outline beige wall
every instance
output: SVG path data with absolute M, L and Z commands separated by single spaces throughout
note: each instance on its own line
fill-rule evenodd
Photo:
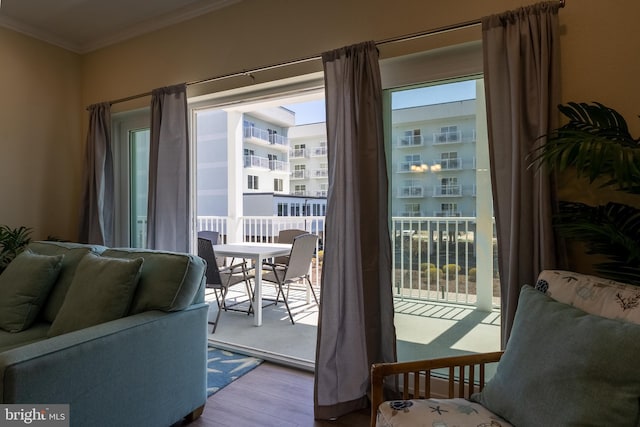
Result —
M 535 2 L 522 0 L 431 0 L 325 0 L 244 0 L 237 4 L 205 16 L 85 55 L 81 59 L 82 87 L 74 86 L 78 75 L 75 56 L 15 36 L 5 43 L 5 33 L 0 33 L 0 49 L 18 48 L 33 66 L 48 70 L 46 74 L 68 85 L 69 94 L 62 103 L 42 105 L 32 102 L 44 93 L 50 98 L 59 96 L 58 91 L 29 78 L 15 96 L 25 107 L 20 109 L 19 120 L 29 123 L 33 128 L 20 130 L 11 124 L 17 134 L 0 139 L 3 145 L 17 139 L 21 145 L 41 138 L 35 150 L 19 149 L 12 157 L 39 164 L 27 173 L 21 170 L 20 175 L 39 191 L 34 197 L 22 190 L 7 190 L 11 200 L 11 221 L 50 228 L 46 232 L 66 233 L 74 228 L 75 210 L 79 199 L 82 137 L 78 137 L 78 120 L 82 123 L 82 135 L 86 134 L 87 116 L 83 108 L 89 104 L 147 92 L 156 87 L 197 80 L 316 55 L 324 51 L 366 40 L 380 40 L 475 19 Z M 640 42 L 634 21 L 640 14 L 640 2 L 629 0 L 606 2 L 599 0 L 567 0 L 567 7 L 560 11 L 562 60 L 562 101 L 600 101 L 618 110 L 628 119 L 632 132 L 640 135 L 640 124 L 637 97 L 640 92 Z M 471 30 L 400 44 L 381 46 L 381 56 L 386 57 L 480 37 L 478 27 Z M 283 68 L 271 72 L 255 74 L 259 82 L 322 69 L 317 61 L 303 66 Z M 247 84 L 247 78 L 234 78 L 208 86 L 190 86 L 190 95 Z M 43 218 L 40 207 L 52 201 L 55 195 L 66 199 L 60 215 L 53 218 Z M 149 97 L 113 106 L 115 111 L 148 105 Z M 32 120 L 35 105 L 45 117 L 57 118 L 43 123 Z M 1 100 L 0 122 L 15 122 L 7 118 L 8 104 Z M 584 190 L 572 184 L 568 193 L 580 193 Z M 39 50 L 47 51 L 47 58 L 40 57 Z M 80 106 L 74 96 L 82 93 Z M 14 171 L 18 169 L 13 160 L 9 164 Z M 33 158 L 32 152 L 47 152 Z M 45 161 L 54 156 L 55 162 Z
M 33 228 L 33 238 L 42 238 L 53 235 L 69 239 L 76 238 L 79 185 L 79 172 L 81 165 L 81 113 L 80 56 L 8 30 L 0 29 L 0 223 L 15 227 L 23 225 Z

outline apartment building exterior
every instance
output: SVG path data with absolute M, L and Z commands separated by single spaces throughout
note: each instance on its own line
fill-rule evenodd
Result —
M 325 123 L 295 126 L 295 113 L 283 107 L 271 107 L 242 112 L 227 110 L 212 110 L 198 114 L 197 125 L 197 179 L 198 185 L 197 194 L 198 216 L 228 216 L 238 204 L 234 195 L 242 194 L 242 216 L 324 216 L 326 209 L 327 176 Z
M 391 172 L 392 176 L 391 183 L 392 217 L 472 217 L 476 215 L 476 99 L 392 110 Z

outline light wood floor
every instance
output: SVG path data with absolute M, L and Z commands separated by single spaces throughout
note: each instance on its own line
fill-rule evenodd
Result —
M 313 415 L 313 397 L 314 379 L 312 373 L 282 366 L 267 362 L 264 363 L 227 386 L 209 398 L 201 417 L 187 426 L 192 427 L 212 427 L 216 426 L 241 427 L 277 427 L 315 427 L 336 426 L 365 427 L 369 425 L 369 409 L 344 416 L 335 421 L 315 421 Z

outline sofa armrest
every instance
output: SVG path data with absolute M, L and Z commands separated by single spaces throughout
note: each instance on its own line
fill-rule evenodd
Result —
M 403 380 L 402 399 L 430 398 L 432 396 L 431 379 L 434 370 L 445 368 L 449 370 L 447 383 L 448 387 L 448 398 L 461 397 L 469 398 L 472 393 L 483 390 L 485 382 L 485 364 L 499 362 L 503 352 L 485 353 L 405 362 L 385 363 L 373 364 L 371 368 L 371 427 L 375 426 L 377 409 L 384 400 L 384 387 L 385 381 L 395 381 L 396 388 L 399 378 Z M 456 394 L 456 382 L 458 386 Z M 476 369 L 478 374 L 476 379 Z
M 208 304 L 200 303 L 176 312 L 149 311 L 12 349 L 0 354 L 0 403 L 69 403 L 73 425 L 111 426 L 144 425 L 170 425 L 204 404 L 206 399 L 207 322 Z

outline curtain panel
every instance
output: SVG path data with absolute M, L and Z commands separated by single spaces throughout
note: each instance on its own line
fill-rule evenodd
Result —
M 152 90 L 149 172 L 148 216 L 147 231 L 147 248 L 152 249 L 185 252 L 189 252 L 189 158 L 188 123 L 186 83 Z
M 79 241 L 85 243 L 112 246 L 114 234 L 114 184 L 113 159 L 111 147 L 111 105 L 107 103 L 93 104 L 88 108 L 90 116 L 86 144 L 85 167 L 83 183 L 84 187 L 81 203 Z
M 502 332 L 502 345 L 506 345 L 512 326 L 520 289 L 525 284 L 533 284 L 542 269 L 560 267 L 560 251 L 552 225 L 555 198 L 554 181 L 547 171 L 530 168 L 528 156 L 538 144 L 546 143 L 545 135 L 557 126 L 557 106 L 559 98 L 559 68 L 558 1 L 541 3 L 482 18 L 485 90 L 486 94 L 492 186 L 497 231 L 499 272 L 501 284 Z
M 366 42 L 322 54 L 325 78 L 326 114 L 329 185 L 327 200 L 326 229 L 316 356 L 314 410 L 316 419 L 331 419 L 367 406 L 371 363 L 396 361 L 396 350 L 391 273 L 391 246 L 388 225 L 388 186 L 383 135 L 382 108 L 382 93 L 377 48 L 373 42 Z

